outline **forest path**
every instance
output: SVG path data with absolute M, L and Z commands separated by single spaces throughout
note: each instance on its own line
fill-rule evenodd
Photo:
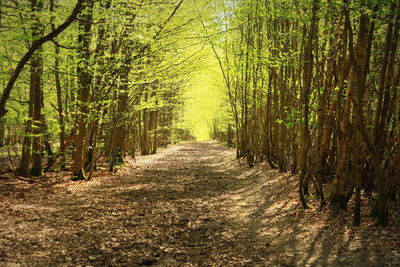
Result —
M 379 266 L 379 262 L 394 262 L 392 258 L 385 260 L 386 255 L 368 252 L 367 245 L 369 232 L 357 233 L 345 222 L 339 221 L 349 216 L 318 215 L 315 211 L 305 212 L 300 209 L 296 193 L 296 177 L 269 170 L 262 166 L 250 169 L 234 160 L 234 151 L 214 142 L 190 142 L 177 145 L 150 156 L 138 157 L 137 162 L 123 170 L 127 173 L 119 176 L 102 175 L 91 181 L 28 185 L 24 184 L 3 184 L 0 188 L 2 195 L 0 209 L 0 266 L 231 266 L 344 266 L 348 265 Z

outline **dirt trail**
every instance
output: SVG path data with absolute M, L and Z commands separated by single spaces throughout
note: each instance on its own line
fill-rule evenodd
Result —
M 249 169 L 234 160 L 234 152 L 214 142 L 182 143 L 162 151 L 157 155 L 138 157 L 137 162 L 124 170 L 125 174 L 118 176 L 103 175 L 87 182 L 42 183 L 31 185 L 21 182 L 2 183 L 0 189 L 0 266 L 226 266 L 359 266 L 370 266 L 393 265 L 398 264 L 400 241 L 383 229 L 373 229 L 368 226 L 358 230 L 349 226 L 348 215 L 335 215 L 328 212 L 302 211 L 297 200 L 295 177 L 268 170 L 263 165 Z M 387 251 L 382 250 L 376 235 L 383 235 Z

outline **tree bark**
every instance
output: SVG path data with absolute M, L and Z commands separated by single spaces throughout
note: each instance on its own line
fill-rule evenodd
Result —
M 59 138 L 59 149 L 61 152 L 61 148 L 65 141 L 65 128 L 64 117 L 62 93 L 60 74 L 59 75 L 60 69 L 59 71 L 60 60 L 59 55 L 60 57 L 60 47 L 57 45 L 54 46 L 55 51 L 54 72 L 54 76 L 57 95 L 57 102 L 58 120 L 60 129 Z M 65 153 L 62 153 L 60 157 L 60 166 L 63 171 L 65 168 Z M 50 12 L 54 12 L 54 0 L 50 0 Z M 55 31 L 56 27 L 54 23 L 52 23 L 51 26 L 52 31 Z
M 387 225 L 388 213 L 386 195 L 386 177 L 380 164 L 378 153 L 376 147 L 368 135 L 366 128 L 365 119 L 363 109 L 363 100 L 365 92 L 365 85 L 367 72 L 365 67 L 368 63 L 369 58 L 363 58 L 367 52 L 366 49 L 368 42 L 362 41 L 360 40 L 366 40 L 366 35 L 368 32 L 369 18 L 367 14 L 362 14 L 360 18 L 360 24 L 359 35 L 360 45 L 354 51 L 353 42 L 353 32 L 348 9 L 346 9 L 346 24 L 348 25 L 349 33 L 349 51 L 351 62 L 354 68 L 356 76 L 356 96 L 354 99 L 355 112 L 357 119 L 357 127 L 361 135 L 370 155 L 374 170 L 373 170 L 378 186 L 378 195 L 376 205 L 376 212 L 378 219 L 378 224 Z
M 303 183 L 307 173 L 307 160 L 310 144 L 309 121 L 309 101 L 311 90 L 313 67 L 313 50 L 315 39 L 317 35 L 318 28 L 318 19 L 317 14 L 318 10 L 319 0 L 313 0 L 311 24 L 310 29 L 304 50 L 303 80 L 303 85 L 302 100 L 301 102 L 304 106 L 302 114 L 304 120 L 303 124 L 302 135 L 302 151 L 301 170 L 299 188 L 300 197 L 303 207 L 307 209 L 307 205 L 303 193 Z
M 31 175 L 36 176 L 42 176 L 42 145 L 41 141 L 42 137 L 42 117 L 41 113 L 42 105 L 42 83 L 43 61 L 42 50 L 40 46 L 37 51 L 33 55 L 31 58 L 30 81 L 30 85 L 33 92 L 33 121 L 32 125 L 33 129 L 32 152 L 32 162 Z M 36 12 L 40 12 L 43 5 L 42 0 L 32 0 L 31 5 L 33 16 L 34 25 L 32 29 L 32 36 L 37 38 L 41 25 L 39 19 L 36 14 Z
M 79 50 L 79 62 L 77 70 L 78 78 L 78 106 L 77 104 L 78 113 L 77 117 L 78 133 L 75 140 L 75 151 L 74 155 L 73 178 L 75 180 L 79 180 L 86 179 L 84 168 L 85 158 L 86 160 L 87 124 L 86 120 L 89 111 L 88 106 L 88 102 L 90 93 L 92 77 L 92 70 L 90 64 L 90 48 L 91 30 L 92 24 L 88 22 L 92 21 L 93 9 L 93 2 L 86 4 L 86 12 L 82 15 L 82 19 L 80 23 L 80 32 L 78 36 Z

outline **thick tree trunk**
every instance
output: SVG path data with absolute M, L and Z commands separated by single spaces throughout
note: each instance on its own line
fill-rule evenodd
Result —
M 25 128 L 24 138 L 22 146 L 22 153 L 21 158 L 20 165 L 18 169 L 18 174 L 24 177 L 28 176 L 31 162 L 32 142 L 32 131 L 33 109 L 33 88 L 34 87 L 30 86 L 29 95 L 29 103 L 28 120 L 26 121 Z
M 43 70 L 43 58 L 41 48 L 40 46 L 38 50 L 31 58 L 30 80 L 30 84 L 32 88 L 33 94 L 33 121 L 32 125 L 33 129 L 32 152 L 32 162 L 31 175 L 36 176 L 42 176 L 42 141 L 41 143 L 42 135 L 42 116 L 41 112 L 42 106 L 42 91 L 41 78 Z M 41 25 L 38 18 L 35 14 L 33 18 L 34 22 L 34 26 L 32 32 L 33 36 L 38 37 Z M 39 12 L 42 8 L 43 4 L 41 0 L 32 0 L 32 12 Z

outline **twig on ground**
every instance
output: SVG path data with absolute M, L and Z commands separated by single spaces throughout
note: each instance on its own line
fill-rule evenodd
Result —
M 14 177 L 14 178 L 25 182 L 32 183 L 36 183 L 36 181 L 34 180 L 28 179 L 23 177 L 17 176 Z

